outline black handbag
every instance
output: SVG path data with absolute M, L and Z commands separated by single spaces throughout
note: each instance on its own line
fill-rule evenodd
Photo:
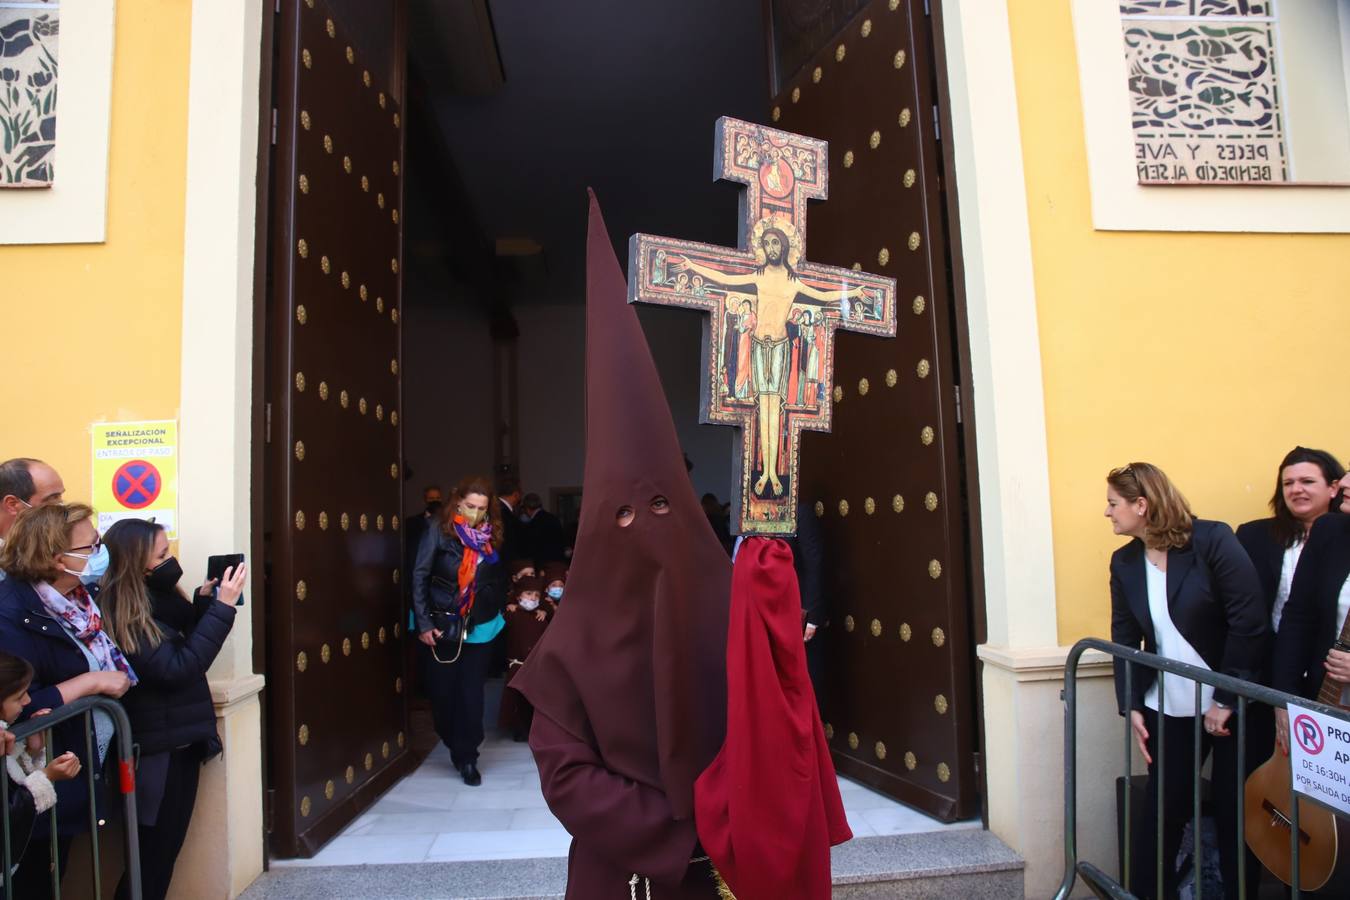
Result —
M 432 576 L 430 580 L 430 592 L 431 607 L 429 614 L 433 627 L 442 633 L 432 648 L 432 655 L 436 662 L 443 664 L 451 664 L 457 661 L 462 651 L 462 647 L 469 628 L 464 618 L 451 610 L 458 592 L 457 586 L 445 579 L 438 576 Z M 454 655 L 449 659 L 442 659 L 439 651 Z

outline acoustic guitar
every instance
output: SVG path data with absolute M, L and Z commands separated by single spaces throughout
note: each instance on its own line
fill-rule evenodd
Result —
M 1294 884 L 1291 840 L 1292 814 L 1290 807 L 1291 770 L 1289 758 L 1277 746 L 1269 760 L 1252 773 L 1245 784 L 1245 837 L 1249 847 L 1266 868 L 1288 885 Z M 1338 816 L 1326 807 L 1300 797 L 1298 801 L 1299 829 L 1299 891 L 1315 891 L 1328 888 L 1328 896 L 1350 897 L 1350 822 L 1338 822 Z M 1346 685 L 1325 676 L 1317 701 L 1328 705 L 1347 708 L 1341 701 Z M 1350 622 L 1349 618 L 1333 648 L 1350 652 Z

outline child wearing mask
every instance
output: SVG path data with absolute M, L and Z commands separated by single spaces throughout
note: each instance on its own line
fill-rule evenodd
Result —
M 45 763 L 44 740 L 41 733 L 31 735 L 19 746 L 7 726 L 15 721 L 30 702 L 28 691 L 35 670 L 25 659 L 0 651 L 0 747 L 5 759 L 6 775 L 9 779 L 9 807 L 11 875 L 24 855 L 38 817 L 56 804 L 58 798 L 52 783 L 72 779 L 81 771 L 78 756 L 68 751 L 50 763 Z M 44 708 L 33 713 L 33 717 L 45 715 L 51 711 Z
M 505 638 L 508 668 L 498 724 L 500 728 L 511 731 L 514 740 L 521 743 L 527 739 L 533 716 L 533 709 L 523 696 L 508 688 L 535 645 L 542 636 L 551 616 L 551 607 L 542 600 L 544 584 L 539 577 L 525 577 L 515 584 L 513 601 L 506 608 Z
M 545 567 L 543 574 L 543 581 L 546 586 L 544 597 L 545 602 L 556 610 L 564 595 L 565 585 L 568 569 L 566 565 L 561 563 L 551 563 Z

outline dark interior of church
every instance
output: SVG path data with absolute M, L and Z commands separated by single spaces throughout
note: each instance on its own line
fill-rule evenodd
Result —
M 470 398 L 457 391 L 454 416 L 447 414 L 446 378 L 415 378 L 405 384 L 407 501 L 414 509 L 427 482 L 448 483 L 470 473 L 510 467 L 549 506 L 580 485 L 584 450 L 582 410 L 584 245 L 587 186 L 596 190 L 620 260 L 627 260 L 627 237 L 640 231 L 734 246 L 738 186 L 712 181 L 709 164 L 715 121 L 722 114 L 758 121 L 767 117 L 769 94 L 760 3 L 695 0 L 677 5 L 613 0 L 581 4 L 542 4 L 519 0 L 450 4 L 418 0 L 410 4 L 408 184 L 406 190 L 406 364 L 411 372 L 444 371 L 449 379 L 469 376 L 479 388 Z M 730 430 L 698 426 L 697 380 L 701 317 L 681 310 L 641 310 L 699 491 L 726 499 L 731 475 Z

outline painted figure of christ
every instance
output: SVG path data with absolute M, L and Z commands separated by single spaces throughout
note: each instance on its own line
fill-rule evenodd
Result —
M 782 496 L 784 488 L 778 474 L 783 409 L 787 396 L 790 362 L 790 344 L 787 328 L 795 302 L 821 306 L 838 306 L 845 298 L 862 297 L 863 289 L 858 287 L 843 291 L 821 290 L 799 279 L 788 260 L 789 242 L 785 232 L 769 224 L 763 231 L 760 241 L 763 264 L 751 272 L 740 274 L 723 272 L 686 258 L 672 260 L 670 267 L 673 272 L 692 272 L 702 276 L 705 280 L 725 287 L 752 288 L 757 296 L 757 313 L 752 342 L 750 382 L 755 401 L 759 449 L 764 471 L 754 485 L 754 492 L 762 497 L 770 486 L 775 497 Z

